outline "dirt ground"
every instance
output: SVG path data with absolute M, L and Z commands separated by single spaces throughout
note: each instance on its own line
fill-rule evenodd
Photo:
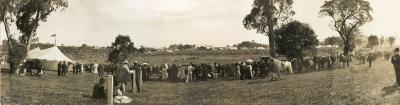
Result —
M 389 61 L 378 60 L 374 62 L 372 68 L 369 68 L 367 64 L 361 65 L 355 62 L 349 67 L 344 69 L 326 70 L 315 72 L 284 76 L 284 80 L 273 82 L 264 79 L 248 80 L 215 80 L 189 83 L 160 81 L 152 81 L 144 82 L 144 91 L 139 93 L 133 93 L 129 92 L 125 94 L 133 99 L 131 105 L 364 105 L 368 104 L 373 105 L 400 105 L 400 95 L 398 91 L 400 88 L 391 87 L 395 80 L 393 67 Z M 69 74 L 65 77 L 60 77 L 56 76 L 56 72 L 50 71 L 46 71 L 43 78 L 39 78 L 31 76 L 18 76 L 1 73 L 1 101 L 2 105 L 30 104 L 59 104 L 82 105 L 93 105 L 106 104 L 101 100 L 97 100 L 89 98 L 91 94 L 93 86 L 99 79 L 96 75 L 87 73 L 82 75 Z M 129 91 L 131 88 L 126 89 Z

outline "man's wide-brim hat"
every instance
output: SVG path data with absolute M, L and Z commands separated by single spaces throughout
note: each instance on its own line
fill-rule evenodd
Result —
M 394 51 L 399 52 L 400 50 L 399 48 L 395 48 Z

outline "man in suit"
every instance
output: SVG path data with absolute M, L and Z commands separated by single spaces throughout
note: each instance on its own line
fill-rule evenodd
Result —
M 143 63 L 142 71 L 143 75 L 142 75 L 143 77 L 143 81 L 148 81 L 150 78 L 151 67 L 146 63 Z
M 62 72 L 62 62 L 59 62 L 57 66 L 58 68 L 58 76 L 61 76 Z
M 62 76 L 65 76 L 68 70 L 68 66 L 66 62 L 64 61 L 62 65 Z
M 129 65 L 128 67 L 128 62 L 126 59 L 125 61 L 121 63 L 123 64 L 119 66 L 121 67 L 118 67 L 114 74 L 114 80 L 115 84 L 120 84 L 121 86 L 121 91 L 125 93 L 126 87 L 127 82 L 130 80 L 131 75 L 132 75 L 136 74 L 133 72 L 135 72 L 134 70 L 130 70 Z
M 372 67 L 372 62 L 374 59 L 372 53 L 369 53 L 367 59 L 369 63 L 369 67 Z
M 99 77 L 103 77 L 104 73 L 104 68 L 105 70 L 104 66 L 106 65 L 102 64 L 98 64 L 98 73 Z
M 143 85 L 142 81 L 143 77 L 142 76 L 142 69 L 140 64 L 136 61 L 134 61 L 134 66 L 133 64 L 134 67 L 133 68 L 135 71 L 135 82 L 136 84 L 137 92 L 140 92 L 141 91 L 142 83 Z
M 400 86 L 399 82 L 400 84 L 400 53 L 399 55 L 400 50 L 399 48 L 395 48 L 394 50 L 394 54 L 391 59 L 391 63 L 393 64 L 395 71 L 396 79 L 396 83 L 393 85 Z

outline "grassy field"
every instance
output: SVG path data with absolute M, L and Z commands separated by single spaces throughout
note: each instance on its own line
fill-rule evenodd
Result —
M 354 104 L 359 105 L 371 104 L 400 105 L 400 95 L 397 88 L 391 87 L 394 82 L 394 73 L 392 65 L 387 61 L 375 61 L 372 68 L 368 68 L 367 65 L 362 65 L 354 64 L 350 67 L 345 69 L 337 69 L 330 71 L 324 70 L 319 72 L 315 72 L 285 76 L 283 80 L 274 82 L 262 79 L 252 80 L 216 80 L 197 82 L 187 84 L 182 82 L 154 81 L 144 82 L 144 91 L 139 93 L 134 93 L 128 92 L 127 95 L 133 99 L 132 105 L 330 105 L 350 105 Z M 31 76 L 18 76 L 1 73 L 1 101 L 2 105 L 30 104 L 58 104 L 81 105 L 95 105 L 106 104 L 101 100 L 97 100 L 89 98 L 92 91 L 92 86 L 100 79 L 94 74 L 82 74 L 84 75 L 69 74 L 65 77 L 60 77 L 56 76 L 56 72 L 46 71 L 43 78 L 39 78 Z M 128 87 L 128 91 L 132 88 Z

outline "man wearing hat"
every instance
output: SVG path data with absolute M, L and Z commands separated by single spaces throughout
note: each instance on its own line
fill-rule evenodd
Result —
M 143 75 L 142 73 L 143 79 L 143 81 L 148 81 L 150 78 L 151 67 L 146 63 L 143 63 L 142 71 Z
M 393 85 L 399 86 L 400 84 L 399 85 L 400 81 L 400 56 L 399 52 L 400 50 L 399 48 L 395 48 L 394 50 L 394 54 L 391 59 L 391 63 L 393 64 L 395 71 L 396 79 L 396 83 Z
M 127 83 L 130 78 L 130 74 L 134 75 L 135 72 L 134 71 L 129 69 L 128 65 L 128 61 L 126 59 L 123 63 L 122 61 L 122 67 L 116 71 L 115 75 L 117 75 L 113 77 L 115 77 L 115 80 L 117 85 L 120 81 L 122 85 L 122 91 L 125 92 L 125 88 Z
M 140 92 L 141 91 L 142 83 L 143 85 L 142 81 L 143 77 L 142 76 L 142 70 L 141 66 L 143 66 L 139 64 L 138 61 L 134 61 L 134 65 L 133 69 L 134 69 L 136 75 L 134 76 L 136 77 L 135 80 L 137 81 L 135 81 L 137 89 L 137 92 Z

